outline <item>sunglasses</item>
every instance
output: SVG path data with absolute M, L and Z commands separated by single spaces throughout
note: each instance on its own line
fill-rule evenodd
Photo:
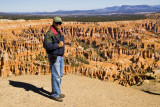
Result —
M 55 22 L 55 24 L 60 25 L 63 23 L 61 22 Z

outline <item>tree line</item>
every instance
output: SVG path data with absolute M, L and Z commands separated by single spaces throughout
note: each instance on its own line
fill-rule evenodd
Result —
M 98 16 L 61 16 L 62 20 L 65 21 L 71 21 L 86 22 L 103 22 L 112 21 L 116 21 L 131 20 L 137 20 L 144 19 L 148 18 L 144 15 L 106 15 L 102 16 L 104 15 L 100 15 Z M 5 19 L 16 20 L 21 19 L 28 20 L 32 20 L 47 19 L 53 19 L 54 16 L 43 16 L 27 15 L 0 15 L 0 19 Z

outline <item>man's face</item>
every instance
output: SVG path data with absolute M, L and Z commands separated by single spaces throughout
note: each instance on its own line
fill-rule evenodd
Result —
M 63 23 L 59 22 L 53 22 L 54 27 L 58 30 L 59 29 L 61 28 L 61 24 Z

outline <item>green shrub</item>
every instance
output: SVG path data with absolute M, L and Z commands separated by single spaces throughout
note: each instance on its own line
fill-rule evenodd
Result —
M 76 56 L 76 60 L 82 63 L 89 64 L 89 63 L 86 58 L 80 57 L 81 56 Z

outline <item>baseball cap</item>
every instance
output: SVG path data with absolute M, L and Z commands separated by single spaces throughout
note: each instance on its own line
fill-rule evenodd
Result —
M 59 17 L 54 17 L 53 21 L 54 19 L 54 22 L 58 22 L 62 23 L 62 19 Z

